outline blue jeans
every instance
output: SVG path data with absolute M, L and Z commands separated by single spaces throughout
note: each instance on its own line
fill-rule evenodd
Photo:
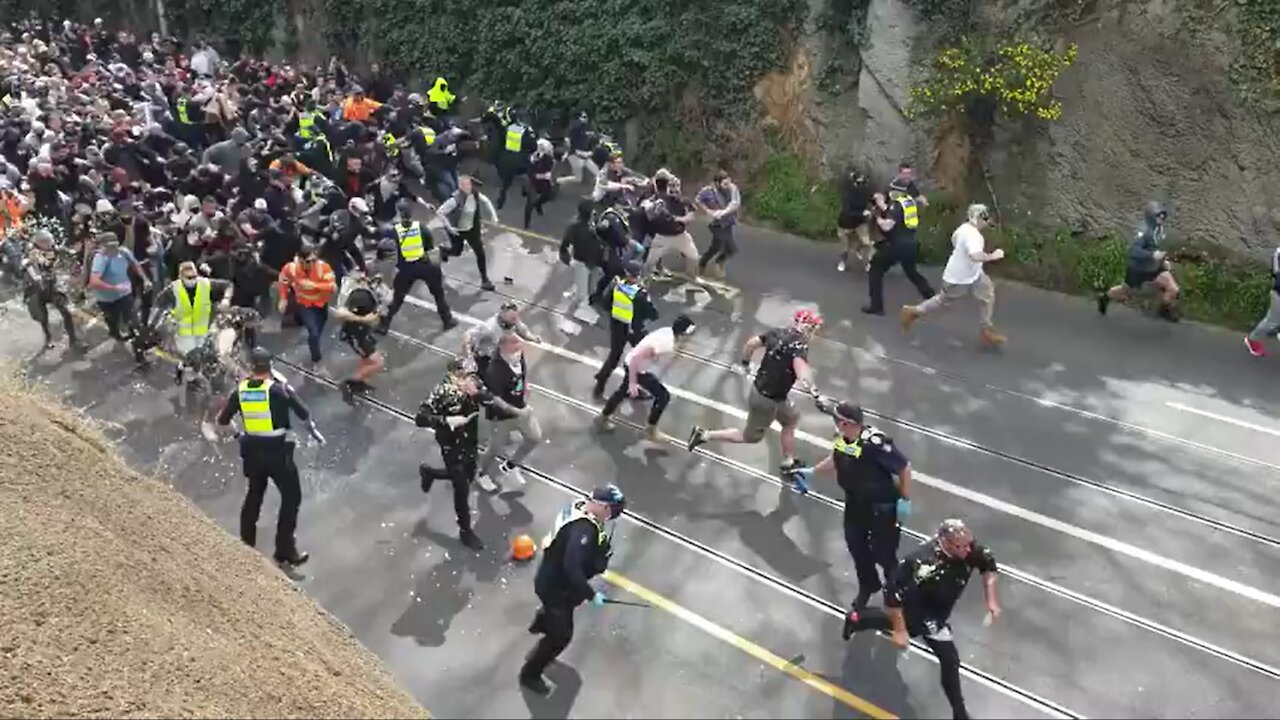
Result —
M 307 341 L 310 352 L 311 362 L 319 362 L 321 358 L 320 342 L 328 316 L 327 306 L 315 307 L 309 307 L 298 305 L 296 316 L 299 323 L 304 326 L 307 332 Z

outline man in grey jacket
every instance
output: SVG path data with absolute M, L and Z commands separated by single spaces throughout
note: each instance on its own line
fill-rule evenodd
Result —
M 251 150 L 248 145 L 250 137 L 248 132 L 242 127 L 236 127 L 231 134 L 230 139 L 215 143 L 207 148 L 203 155 L 204 163 L 217 165 L 224 174 L 237 174 L 241 162 L 250 156 Z
M 1130 243 L 1127 266 L 1124 283 L 1111 288 L 1097 298 L 1098 313 L 1105 315 L 1111 301 L 1126 301 L 1134 291 L 1149 283 L 1154 285 L 1161 291 L 1161 303 L 1158 316 L 1170 322 L 1177 322 L 1178 318 L 1173 307 L 1179 292 L 1179 287 L 1171 272 L 1166 251 L 1162 249 L 1165 236 L 1165 222 L 1168 216 L 1168 210 L 1158 202 L 1148 202 L 1144 218 L 1144 223 Z

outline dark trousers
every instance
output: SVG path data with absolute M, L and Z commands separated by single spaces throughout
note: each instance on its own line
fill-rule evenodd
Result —
M 549 603 L 544 600 L 530 628 L 530 632 L 541 633 L 542 637 L 527 656 L 520 672 L 521 678 L 536 678 L 541 676 L 545 670 L 569 645 L 573 637 L 574 625 L 573 617 L 574 607 L 562 602 Z
M 439 267 L 426 260 L 405 263 L 398 268 L 393 280 L 393 296 L 383 323 L 388 325 L 401 308 L 408 293 L 416 281 L 425 282 L 433 298 L 442 322 L 448 324 L 451 319 L 451 312 L 444 295 L 443 276 Z
M 70 312 L 67 299 L 64 295 L 54 294 L 52 299 L 47 300 L 35 291 L 28 295 L 27 306 L 31 317 L 39 323 L 42 329 L 46 343 L 52 342 L 52 335 L 49 325 L 49 313 L 48 308 L 51 304 L 62 317 L 64 329 L 70 343 L 76 344 L 76 330 L 73 317 Z
M 642 372 L 637 375 L 637 382 L 638 386 L 649 392 L 653 397 L 647 421 L 648 425 L 656 425 L 670 400 L 670 393 L 661 382 L 658 377 L 648 372 Z M 602 410 L 603 415 L 609 416 L 613 414 L 627 395 L 629 382 L 628 377 L 628 371 L 624 365 L 624 378 L 621 384 L 608 398 Z
M 900 538 L 895 504 L 852 508 L 847 505 L 844 514 L 844 531 L 847 547 L 853 559 L 859 587 L 859 595 L 869 595 L 884 588 L 886 596 L 893 593 L 893 573 L 897 564 L 896 555 Z M 882 584 L 877 566 L 882 570 L 886 581 Z
M 497 162 L 497 168 L 500 179 L 500 188 L 498 197 L 496 201 L 496 208 L 501 209 L 505 204 L 507 194 L 516 177 L 522 174 L 525 169 L 519 158 L 519 154 L 504 151 Z
M 950 628 L 945 621 L 919 622 L 908 612 L 905 617 L 909 633 L 914 637 L 921 637 L 939 661 L 941 685 L 952 709 L 954 720 L 968 720 L 969 716 L 963 697 L 960 678 L 960 659 L 954 641 L 938 639 L 931 636 L 935 632 L 928 626 L 932 626 L 938 631 Z M 859 613 L 858 621 L 853 624 L 855 631 L 871 630 L 887 632 L 892 632 L 892 623 L 885 611 L 879 608 L 869 608 Z
M 275 555 L 277 559 L 290 557 L 296 553 L 295 531 L 301 502 L 300 478 L 293 457 L 293 443 L 281 442 L 278 447 L 245 450 L 244 461 L 244 472 L 249 482 L 240 515 L 240 532 L 242 541 L 251 546 L 256 545 L 257 523 L 269 480 L 274 482 L 281 496 L 281 503 L 277 525 L 275 543 Z
M 299 305 L 296 311 L 296 319 L 307 331 L 307 341 L 310 353 L 311 362 L 319 362 L 322 357 L 320 345 L 323 332 L 328 316 L 328 310 L 326 306 L 310 307 Z
M 627 344 L 631 339 L 631 324 L 610 318 L 610 351 L 602 366 L 595 376 L 596 381 L 594 393 L 598 395 L 602 394 L 607 380 L 619 364 L 624 353 Z
M 133 299 L 131 295 L 127 295 L 112 301 L 98 301 L 97 305 L 102 312 L 110 336 L 117 340 L 124 340 L 128 338 L 122 331 L 133 326 Z
M 454 508 L 459 529 L 466 532 L 472 529 L 469 501 L 470 487 L 476 472 L 476 451 L 474 447 L 468 449 L 441 445 L 441 451 L 445 466 L 441 469 L 423 464 L 422 488 L 424 492 L 429 492 L 435 481 L 446 479 L 452 483 Z
M 552 199 L 555 186 L 554 184 L 544 189 L 540 190 L 535 187 L 529 189 L 526 195 L 526 201 L 524 211 L 524 228 L 529 228 L 531 222 L 532 214 L 536 211 L 539 216 L 543 216 L 543 208 L 544 204 Z
M 487 261 L 480 231 L 480 225 L 478 224 L 469 230 L 460 232 L 451 236 L 451 246 L 448 251 L 449 255 L 456 257 L 462 254 L 464 241 L 472 250 L 475 254 L 478 271 L 483 282 L 489 282 L 487 274 Z
M 734 226 L 727 226 L 711 225 L 710 229 L 711 235 L 711 244 L 699 260 L 699 270 L 704 270 L 708 264 L 715 262 L 723 265 L 729 258 L 737 252 L 736 243 L 733 234 Z
M 896 264 L 900 264 L 904 273 L 913 284 L 924 299 L 929 299 L 936 294 L 930 284 L 919 272 L 916 265 L 918 258 L 918 245 L 904 245 L 897 243 L 882 242 L 876 246 L 871 262 L 869 277 L 870 308 L 876 312 L 883 312 L 884 307 L 883 294 L 883 276 Z

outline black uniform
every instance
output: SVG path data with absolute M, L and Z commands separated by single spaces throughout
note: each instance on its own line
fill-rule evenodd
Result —
M 256 545 L 256 527 L 268 481 L 273 481 L 282 496 L 275 541 L 275 559 L 289 562 L 298 558 L 295 531 L 301 500 L 300 478 L 294 460 L 295 443 L 284 433 L 268 437 L 246 433 L 240 437 L 240 450 L 248 485 L 240 517 L 241 539 L 250 546 Z M 278 379 L 264 380 L 251 378 L 241 385 L 252 391 L 266 387 L 273 429 L 283 431 L 290 429 L 290 412 L 304 422 L 310 421 L 310 413 L 288 384 Z M 230 393 L 216 423 L 226 426 L 241 409 L 241 386 Z
M 434 300 L 438 314 L 445 328 L 450 328 L 456 325 L 444 293 L 443 276 L 440 267 L 431 261 L 429 254 L 434 247 L 434 241 L 425 223 L 413 221 L 408 225 L 416 225 L 421 234 L 423 253 L 422 257 L 411 261 L 404 257 L 398 234 L 396 236 L 397 270 L 392 283 L 393 297 L 380 326 L 381 332 L 386 332 L 391 322 L 402 306 L 407 295 L 414 283 L 420 280 L 425 282 Z
M 899 563 L 894 574 L 893 593 L 886 596 L 886 607 L 901 608 L 909 636 L 922 638 L 939 660 L 942 686 L 957 720 L 969 718 L 960 683 L 960 660 L 952 635 L 949 618 L 955 604 L 963 592 L 974 570 L 983 575 L 997 572 L 997 564 L 991 551 L 976 542 L 965 559 L 952 558 L 943 552 L 936 538 L 923 544 Z M 870 608 L 846 619 L 846 639 L 852 632 L 864 630 L 890 631 L 893 623 L 882 609 Z
M 883 291 L 883 276 L 896 264 L 900 264 L 905 274 L 925 300 L 931 298 L 935 293 L 928 281 L 919 272 L 917 268 L 919 245 L 915 229 L 906 227 L 902 200 L 892 202 L 888 209 L 887 217 L 895 222 L 882 241 L 876 244 L 869 275 L 869 304 L 863 311 L 874 314 L 882 314 L 884 310 Z
M 587 501 L 579 500 L 564 511 L 558 521 L 563 523 L 554 532 L 553 539 L 544 551 L 534 582 L 535 591 L 542 605 L 529 628 L 531 633 L 543 635 L 520 670 L 520 679 L 526 682 L 540 677 L 545 669 L 569 644 L 573 635 L 573 612 L 576 607 L 593 598 L 595 591 L 588 581 L 606 570 L 612 553 L 609 537 L 595 519 L 584 514 L 582 507 Z
M 594 396 L 598 397 L 602 396 L 606 382 L 621 361 L 627 344 L 636 344 L 646 335 L 645 322 L 658 319 L 658 312 L 652 303 L 644 286 L 639 284 L 639 290 L 632 299 L 632 307 L 633 317 L 629 323 L 612 316 L 612 309 L 610 320 L 610 351 L 602 366 L 595 376 Z M 626 282 L 625 278 L 615 278 L 614 284 Z
M 871 595 L 883 587 L 877 567 L 883 571 L 885 596 L 890 597 L 894 592 L 894 577 L 900 533 L 897 521 L 897 503 L 900 498 L 896 480 L 908 463 L 891 439 L 875 428 L 865 426 L 855 438 L 837 437 L 832 450 L 837 482 L 845 494 L 844 531 L 847 547 L 854 561 L 859 587 L 855 608 L 865 603 Z
M 77 345 L 75 326 L 66 292 L 59 285 L 55 268 L 56 256 L 54 252 L 37 251 L 32 254 L 25 268 L 24 281 L 24 293 L 29 313 L 41 326 L 47 344 L 53 342 L 49 324 L 48 306 L 52 305 L 62 317 L 64 330 L 72 347 Z

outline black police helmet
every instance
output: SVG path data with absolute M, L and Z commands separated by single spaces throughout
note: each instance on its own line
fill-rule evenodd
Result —
M 273 357 L 269 351 L 260 346 L 256 346 L 250 352 L 250 367 L 255 372 L 262 373 L 270 371 Z
M 591 498 L 593 501 L 601 503 L 608 506 L 611 510 L 610 519 L 616 519 L 625 511 L 626 499 L 622 491 L 615 485 L 610 484 L 606 486 L 596 488 L 592 493 Z

